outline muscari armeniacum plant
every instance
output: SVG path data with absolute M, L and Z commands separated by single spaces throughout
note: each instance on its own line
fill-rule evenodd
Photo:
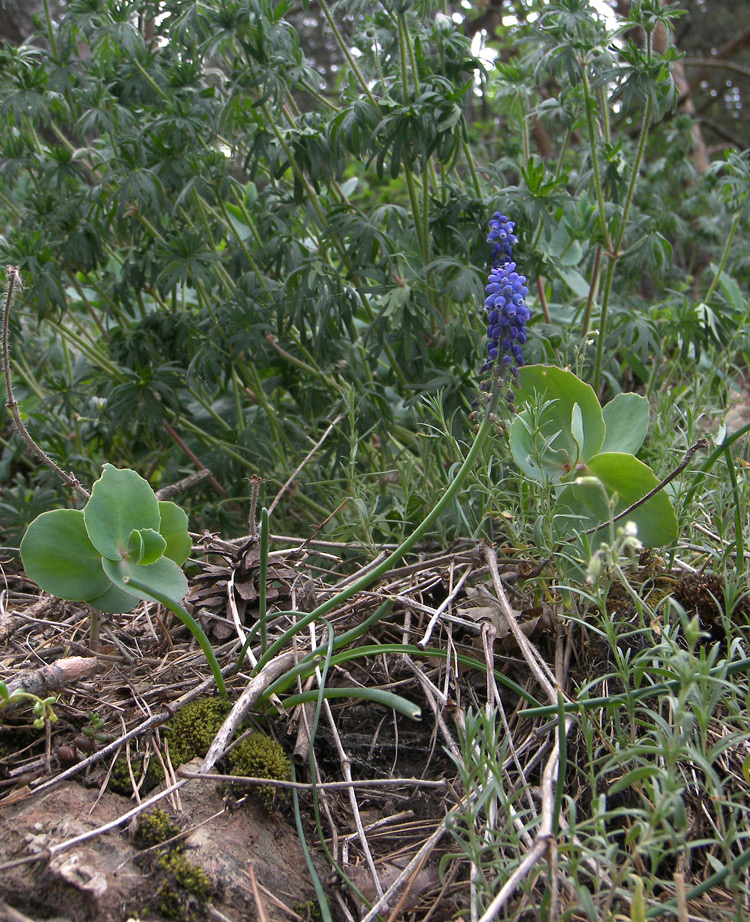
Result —
M 199 625 L 180 604 L 186 593 L 188 584 L 182 568 L 191 550 L 187 514 L 173 502 L 158 500 L 150 485 L 134 471 L 118 469 L 106 463 L 83 509 L 59 509 L 43 513 L 30 524 L 21 543 L 21 556 L 27 575 L 45 591 L 62 599 L 87 603 L 92 611 L 92 639 L 96 633 L 99 611 L 113 614 L 131 612 L 141 600 L 163 603 L 188 626 L 205 653 L 220 689 L 226 693 L 221 673 L 209 642 Z
M 509 368 L 512 377 L 508 403 L 519 408 L 510 428 L 509 445 L 514 460 L 521 473 L 538 482 L 549 481 L 555 489 L 554 528 L 557 539 L 563 541 L 580 534 L 579 546 L 583 563 L 607 536 L 606 524 L 615 516 L 634 505 L 659 485 L 652 469 L 635 457 L 647 433 L 649 413 L 648 400 L 640 395 L 620 393 L 602 409 L 594 390 L 570 371 L 547 365 L 525 366 L 523 353 L 530 311 L 525 302 L 528 292 L 525 276 L 518 274 L 512 248 L 517 241 L 514 222 L 497 211 L 491 218 L 488 242 L 492 243 L 492 267 L 486 288 L 487 336 L 487 357 L 482 371 L 493 369 L 496 377 Z M 669 495 L 662 490 L 627 514 L 642 544 L 653 547 L 671 543 L 677 535 L 677 521 Z M 584 533 L 600 525 L 589 542 Z

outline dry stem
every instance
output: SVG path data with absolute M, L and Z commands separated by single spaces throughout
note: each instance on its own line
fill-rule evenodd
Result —
M 73 489 L 85 498 L 89 499 L 89 493 L 75 477 L 65 472 L 42 450 L 29 433 L 21 418 L 17 402 L 13 393 L 9 353 L 9 318 L 12 301 L 15 290 L 23 288 L 18 266 L 7 265 L 6 269 L 8 277 L 8 288 L 4 307 L 2 339 L 3 361 L 6 385 L 7 400 L 6 405 L 12 415 L 16 428 L 29 450 L 44 464 L 57 474 L 65 485 Z

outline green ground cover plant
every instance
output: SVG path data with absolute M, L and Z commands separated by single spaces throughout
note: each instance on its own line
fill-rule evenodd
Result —
M 335 67 L 317 68 L 291 5 L 283 0 L 69 0 L 58 18 L 45 2 L 33 41 L 0 47 L 0 260 L 9 266 L 3 343 L 9 407 L 0 434 L 0 526 L 31 579 L 50 594 L 112 613 L 129 613 L 140 600 L 163 604 L 187 624 L 209 660 L 218 689 L 240 688 L 227 721 L 307 706 L 313 742 L 332 702 L 344 698 L 414 719 L 427 710 L 411 696 L 352 678 L 379 660 L 476 667 L 485 687 L 452 704 L 459 742 L 445 744 L 462 789 L 443 820 L 452 842 L 441 858 L 441 887 L 466 884 L 455 917 L 541 919 L 745 918 L 750 911 L 748 649 L 746 474 L 750 155 L 734 143 L 701 166 L 696 155 L 700 125 L 678 86 L 680 5 L 638 0 L 606 10 L 585 0 L 501 4 L 490 28 L 472 30 L 479 13 L 436 0 L 316 3 Z M 357 624 L 339 627 L 339 613 L 430 546 L 479 548 L 483 570 L 466 584 L 473 590 L 488 579 L 524 678 L 494 657 L 425 636 L 418 644 L 389 621 L 400 598 L 385 596 Z M 223 659 L 184 601 L 201 527 L 258 550 L 257 617 Z M 296 538 L 331 542 L 345 563 L 345 579 L 321 552 L 313 566 L 342 582 L 311 605 L 271 605 L 273 529 Z M 365 907 L 361 919 L 388 918 L 383 891 L 365 894 L 330 850 L 316 793 L 311 811 L 319 845 Z M 211 471 L 185 498 L 186 513 L 154 492 L 197 470 Z M 521 611 L 553 613 L 551 636 L 530 642 L 518 624 Z M 58 470 L 43 468 L 12 433 L 15 413 Z M 332 901 L 309 859 L 323 919 L 336 918 Z M 248 690 L 277 665 L 279 671 L 251 701 Z M 295 819 L 305 843 L 303 808 L 293 787 Z M 312 745 L 306 770 L 314 783 L 321 773 Z M 49 699 L 40 699 L 42 725 L 53 718 Z M 498 547 L 513 575 L 499 573 Z M 90 498 L 75 487 L 95 481 Z

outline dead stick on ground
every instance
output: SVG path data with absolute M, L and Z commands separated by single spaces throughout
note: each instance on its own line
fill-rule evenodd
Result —
M 484 550 L 484 557 L 489 567 L 495 589 L 501 609 L 510 630 L 523 655 L 537 680 L 547 694 L 552 704 L 557 704 L 558 692 L 554 677 L 547 665 L 541 658 L 518 624 L 514 613 L 511 607 L 500 576 L 496 553 L 492 547 L 486 546 Z
M 239 785 L 260 785 L 292 790 L 311 791 L 314 787 L 317 791 L 330 790 L 344 790 L 349 788 L 371 790 L 381 788 L 409 786 L 447 790 L 447 782 L 443 780 L 432 780 L 413 778 L 397 778 L 361 779 L 349 781 L 307 783 L 257 777 L 230 775 L 214 773 L 195 772 L 181 767 L 176 770 L 179 778 L 223 781 L 235 783 Z
M 487 922 L 496 919 L 519 885 L 535 866 L 556 845 L 554 829 L 555 807 L 555 790 L 558 779 L 561 734 L 558 729 L 554 746 L 544 770 L 542 784 L 542 810 L 539 831 L 530 850 L 497 894 L 478 922 Z M 483 551 L 493 579 L 493 583 L 503 612 L 510 628 L 530 668 L 553 704 L 558 704 L 558 688 L 549 670 L 518 625 L 507 598 L 499 572 L 495 551 L 490 546 Z M 563 732 L 565 737 L 574 723 L 573 716 L 567 716 Z
M 295 664 L 295 653 L 290 651 L 282 654 L 271 660 L 264 666 L 260 673 L 250 681 L 233 707 L 213 741 L 204 759 L 200 769 L 201 774 L 209 772 L 222 756 L 237 729 L 265 690 L 278 678 Z
M 10 680 L 6 684 L 9 693 L 12 697 L 14 692 L 21 692 L 43 698 L 51 692 L 68 686 L 95 673 L 99 667 L 99 663 L 96 657 L 72 657 L 63 659 L 26 673 L 18 678 Z M 10 701 L 2 707 L 5 712 L 15 707 L 27 705 L 27 701 L 22 699 L 16 702 Z

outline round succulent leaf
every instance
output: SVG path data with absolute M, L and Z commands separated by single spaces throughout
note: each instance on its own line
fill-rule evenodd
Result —
M 73 601 L 87 601 L 103 593 L 111 583 L 103 570 L 101 555 L 90 541 L 85 525 L 83 511 L 66 509 L 42 513 L 29 525 L 20 547 L 22 561 L 27 575 L 45 591 L 62 599 Z
M 605 434 L 605 426 L 601 408 L 593 389 L 570 372 L 553 366 L 532 365 L 519 368 L 519 389 L 515 392 L 519 412 L 510 429 L 510 447 L 515 462 L 520 469 L 533 479 L 540 480 L 547 478 L 558 480 L 570 474 L 579 461 L 585 461 L 599 453 Z M 536 406 L 537 424 L 533 422 L 530 406 Z
M 136 553 L 128 552 L 128 559 L 137 564 L 148 565 L 154 563 L 164 554 L 166 547 L 166 541 L 162 535 L 153 529 L 146 529 L 134 530 L 131 534 L 129 543 Z
M 570 445 L 564 446 L 561 440 L 562 430 L 548 434 L 544 438 L 534 426 L 529 412 L 522 410 L 516 414 L 509 432 L 509 445 L 514 462 L 521 471 L 532 479 L 540 481 L 547 479 L 558 480 L 570 472 L 574 463 L 571 453 Z
M 91 496 L 83 512 L 86 529 L 92 544 L 106 558 L 115 560 L 128 554 L 130 537 L 133 530 L 152 529 L 158 531 L 160 523 L 158 502 L 153 491 L 147 482 L 134 471 L 117 469 L 110 464 L 104 464 L 102 475 L 93 486 Z
M 130 612 L 139 604 L 140 599 L 130 592 L 127 592 L 115 585 L 108 579 L 109 587 L 106 592 L 95 598 L 88 600 L 88 605 L 103 612 L 111 614 L 118 614 Z
M 127 580 L 131 577 L 146 586 L 153 587 L 154 591 L 177 602 L 185 596 L 188 587 L 187 580 L 181 568 L 169 558 L 163 556 L 155 562 L 149 565 L 136 564 L 126 558 L 115 560 L 104 558 L 103 565 L 106 574 L 115 585 L 124 591 L 138 598 L 156 602 L 160 601 L 146 591 L 138 590 L 128 584 Z
M 171 559 L 181 566 L 189 556 L 192 548 L 192 542 L 188 532 L 188 518 L 183 509 L 174 503 L 167 501 L 159 501 L 158 505 L 161 518 L 159 532 L 166 542 L 166 549 L 162 552 L 164 556 Z
M 604 406 L 603 411 L 606 428 L 604 441 L 601 447 L 601 453 L 618 452 L 636 454 L 642 445 L 647 433 L 649 420 L 649 403 L 646 397 L 632 393 L 620 393 Z
M 141 533 L 137 530 L 132 530 L 129 540 L 127 558 L 136 563 L 140 563 L 143 557 L 144 543 Z
M 629 453 L 609 452 L 600 454 L 589 460 L 581 474 L 580 482 L 565 487 L 559 495 L 556 512 L 560 537 L 567 537 L 572 529 L 583 530 L 608 521 L 610 513 L 603 487 L 609 497 L 617 496 L 614 514 L 618 514 L 645 496 L 659 484 L 652 470 Z M 657 547 L 671 544 L 677 538 L 677 519 L 669 496 L 662 490 L 627 516 L 627 520 L 635 523 L 638 529 L 638 538 L 646 547 Z M 609 528 L 603 528 L 589 538 L 591 548 L 596 549 L 602 541 L 609 541 Z M 623 520 L 615 524 L 615 528 L 625 525 Z

